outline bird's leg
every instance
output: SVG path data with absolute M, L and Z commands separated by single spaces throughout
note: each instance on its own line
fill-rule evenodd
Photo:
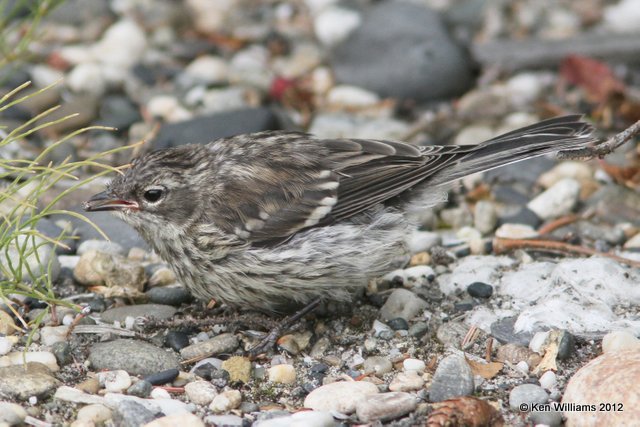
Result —
M 306 315 L 316 309 L 322 301 L 318 298 L 313 301 L 294 314 L 286 318 L 269 331 L 269 333 L 257 344 L 248 351 L 251 356 L 256 356 L 273 348 L 277 340 L 284 331 L 285 331 Z
M 640 120 L 624 130 L 605 141 L 597 145 L 577 149 L 560 151 L 557 155 L 560 160 L 586 160 L 596 158 L 602 158 L 611 153 L 640 133 Z

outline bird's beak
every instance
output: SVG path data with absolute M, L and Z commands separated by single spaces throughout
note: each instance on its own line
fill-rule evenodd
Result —
M 137 202 L 124 200 L 114 197 L 105 191 L 94 195 L 87 201 L 83 205 L 84 210 L 92 212 L 99 211 L 119 211 L 129 209 L 138 210 L 139 206 Z

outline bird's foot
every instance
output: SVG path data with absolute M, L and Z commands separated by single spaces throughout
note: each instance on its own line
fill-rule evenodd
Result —
M 317 308 L 322 300 L 316 299 L 300 310 L 292 315 L 286 318 L 273 328 L 269 332 L 260 342 L 251 348 L 248 352 L 251 357 L 255 357 L 273 348 L 282 333 L 291 327 L 303 317 Z

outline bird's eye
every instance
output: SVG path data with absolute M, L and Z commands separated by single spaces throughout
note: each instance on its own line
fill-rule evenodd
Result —
M 146 201 L 153 203 L 159 201 L 162 196 L 164 191 L 160 188 L 150 188 L 144 192 L 143 196 Z

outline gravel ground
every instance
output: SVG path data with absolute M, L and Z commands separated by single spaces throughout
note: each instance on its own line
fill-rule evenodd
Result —
M 195 301 L 135 232 L 109 214 L 90 215 L 112 240 L 106 242 L 89 225 L 68 216 L 52 216 L 37 226 L 44 235 L 54 237 L 67 228 L 76 236 L 62 249 L 43 244 L 27 262 L 37 273 L 38 259 L 50 264 L 57 294 L 84 309 L 82 313 L 59 306 L 52 312 L 40 301 L 11 294 L 0 303 L 0 425 L 230 426 L 449 425 L 627 425 L 640 417 L 635 390 L 640 377 L 640 290 L 640 196 L 637 190 L 639 162 L 633 143 L 601 161 L 580 162 L 538 158 L 466 178 L 445 202 L 419 215 L 420 228 L 406 236 L 412 255 L 406 266 L 377 279 L 348 307 L 327 303 L 279 337 L 275 350 L 250 358 L 247 351 L 283 319 Z M 349 137 L 405 140 L 419 145 L 475 143 L 548 117 L 576 112 L 588 115 L 604 139 L 640 118 L 640 71 L 629 58 L 638 53 L 639 0 L 538 1 L 428 0 L 405 1 L 263 0 L 186 1 L 67 0 L 44 21 L 29 63 L 2 73 L 2 93 L 29 79 L 37 89 L 63 78 L 63 82 L 27 103 L 0 112 L 0 124 L 11 128 L 61 102 L 57 117 L 78 112 L 78 116 L 0 150 L 4 158 L 32 158 L 66 132 L 92 123 L 117 128 L 74 136 L 48 160 L 85 159 L 96 153 L 146 140 L 136 153 L 267 129 L 304 130 L 323 137 Z M 59 207 L 80 211 L 80 203 L 105 185 L 100 179 L 62 199 Z M 622 40 L 618 53 L 576 49 L 586 40 Z M 548 50 L 532 52 L 529 64 L 508 59 L 527 46 L 545 46 Z M 73 183 L 63 178 L 42 200 L 43 204 Z M 112 166 L 128 162 L 131 151 L 106 158 Z M 0 254 L 0 263 L 15 261 L 14 252 Z

